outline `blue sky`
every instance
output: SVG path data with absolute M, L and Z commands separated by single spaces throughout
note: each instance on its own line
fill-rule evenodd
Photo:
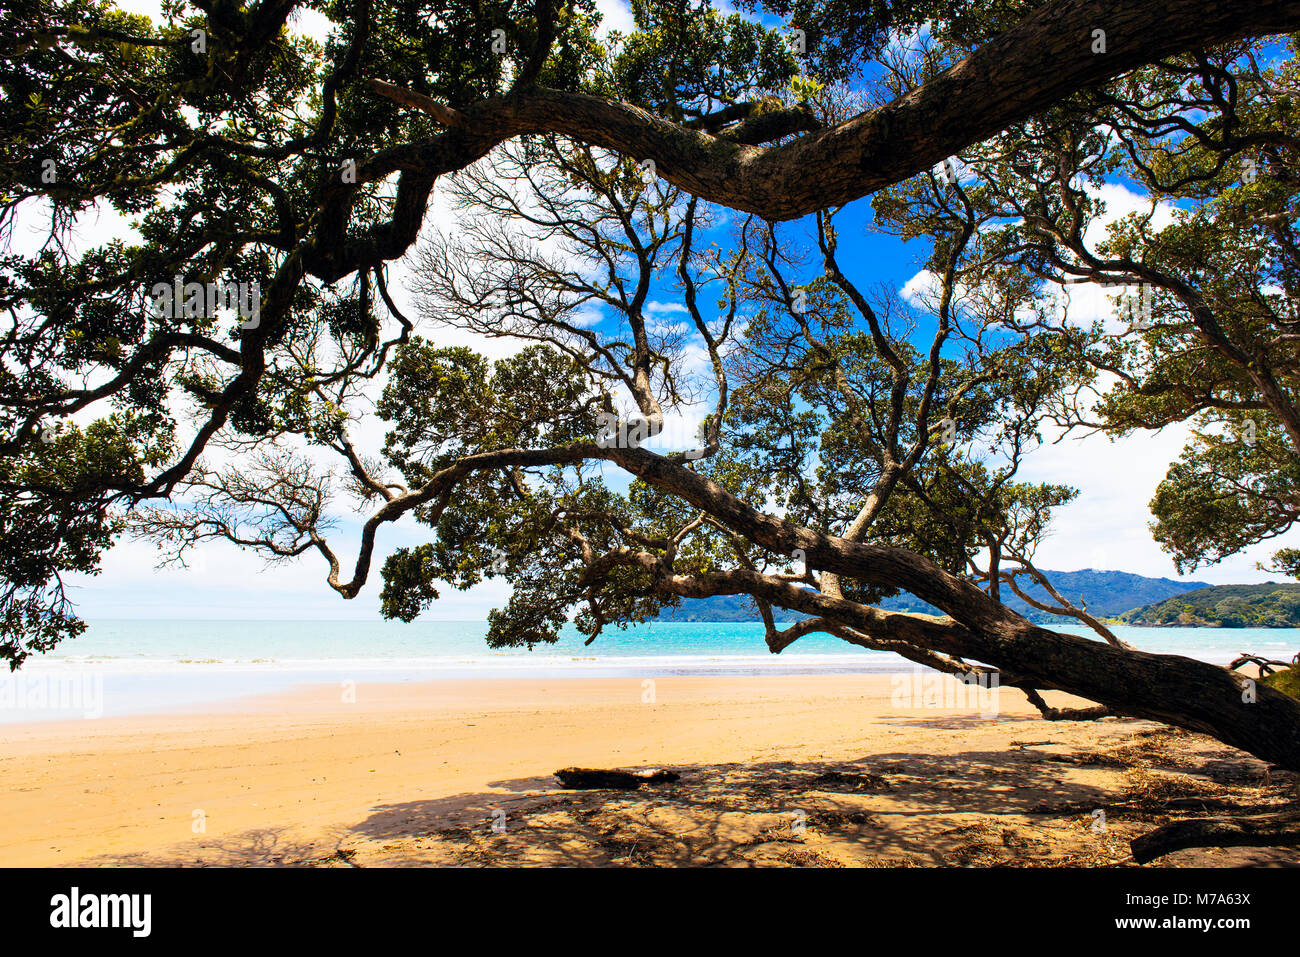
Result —
M 225 544 L 208 544 L 195 549 L 187 568 L 156 569 L 157 549 L 150 543 L 124 540 L 106 554 L 101 575 L 69 578 L 70 593 L 86 618 L 304 619 L 378 619 L 378 569 L 383 556 L 396 547 L 427 541 L 422 529 L 406 519 L 381 531 L 370 583 L 358 598 L 347 602 L 326 586 L 324 563 L 315 553 L 289 565 L 267 566 L 261 558 Z M 1046 446 L 1031 455 L 1021 473 L 1023 479 L 1063 482 L 1080 488 L 1080 498 L 1058 512 L 1052 535 L 1039 552 L 1039 567 L 1051 569 L 1107 568 L 1154 576 L 1177 577 L 1171 562 L 1149 536 L 1147 501 L 1185 441 L 1184 427 L 1115 441 L 1097 435 Z M 919 242 L 908 244 L 869 230 L 870 199 L 851 204 L 839 217 L 841 267 L 863 287 L 885 282 L 908 295 L 926 285 L 920 268 L 927 252 Z M 507 585 L 490 582 L 464 593 L 446 589 L 425 618 L 448 620 L 481 619 L 508 596 Z M 1185 577 L 1218 583 L 1268 580 L 1253 565 L 1283 544 L 1300 545 L 1300 534 L 1295 533 Z M 348 568 L 355 550 L 362 516 L 342 514 L 331 542 Z M 1125 211 L 1140 199 L 1118 183 L 1104 193 L 1113 214 Z M 1075 303 L 1083 312 L 1108 312 L 1111 307 L 1103 292 L 1082 290 Z M 89 244 L 116 233 L 121 224 L 105 216 L 88 227 L 84 239 Z M 632 24 L 625 5 L 616 0 L 603 0 L 609 26 L 627 28 Z M 440 344 L 475 343 L 471 336 L 421 330 Z M 374 442 L 382 432 L 382 422 L 358 422 L 355 431 Z M 297 26 L 313 34 L 326 26 L 316 15 L 306 15 Z M 157 3 L 138 0 L 120 5 L 139 12 L 156 13 Z M 663 288 L 656 292 L 666 312 L 676 303 L 674 290 Z M 414 306 L 400 290 L 402 267 L 392 270 L 400 304 Z M 430 217 L 435 226 L 442 216 L 436 203 Z

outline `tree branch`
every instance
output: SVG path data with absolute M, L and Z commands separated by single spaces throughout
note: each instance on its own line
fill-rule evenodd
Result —
M 599 97 L 535 87 L 466 107 L 460 126 L 500 142 L 528 131 L 559 133 L 639 159 L 654 159 L 657 173 L 675 185 L 708 200 L 775 220 L 786 220 L 854 200 L 909 177 L 1077 92 L 1168 56 L 1246 36 L 1264 36 L 1300 29 L 1300 0 L 1173 0 L 1157 6 L 1138 0 L 1118 4 L 1110 0 L 1061 0 L 1043 7 L 944 72 L 897 99 L 836 126 L 777 147 L 752 146 L 689 129 L 633 105 Z M 411 103 L 418 94 L 393 92 L 369 80 L 375 92 Z M 449 123 L 455 118 L 446 107 L 421 99 L 419 109 L 442 111 Z M 1093 52 L 1094 30 L 1105 30 L 1106 52 Z

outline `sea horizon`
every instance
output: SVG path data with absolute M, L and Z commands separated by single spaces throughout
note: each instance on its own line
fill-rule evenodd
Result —
M 322 684 L 391 684 L 407 682 L 515 678 L 648 678 L 697 675 L 712 676 L 908 673 L 919 666 L 893 653 L 860 649 L 828 635 L 808 635 L 777 656 L 766 651 L 760 622 L 651 622 L 605 631 L 590 646 L 573 625 L 566 625 L 557 642 L 517 648 L 489 648 L 485 641 L 488 625 L 484 620 L 395 622 L 346 620 L 186 619 L 93 619 L 84 634 L 45 654 L 31 656 L 20 671 L 0 677 L 0 724 L 194 710 L 244 698 Z M 1300 628 L 1161 628 L 1113 626 L 1116 635 L 1142 651 L 1182 655 L 1224 666 L 1244 652 L 1288 661 L 1300 648 Z M 1067 631 L 1090 636 L 1089 630 L 1059 625 Z

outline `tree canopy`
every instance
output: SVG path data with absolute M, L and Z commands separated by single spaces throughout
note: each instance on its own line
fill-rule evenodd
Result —
M 21 0 L 0 12 L 4 49 L 0 291 L 7 314 L 0 379 L 0 652 L 13 666 L 83 628 L 63 591 L 63 575 L 93 571 L 118 535 L 149 535 L 173 558 L 209 538 L 231 541 L 277 560 L 323 560 L 329 587 L 351 599 L 376 577 L 385 615 L 410 621 L 450 587 L 503 576 L 513 597 L 490 617 L 491 644 L 548 643 L 571 617 L 591 638 L 683 598 L 744 594 L 757 600 L 774 653 L 816 630 L 963 676 L 996 672 L 1055 718 L 1038 691 L 1062 689 L 1098 703 L 1089 713 L 1141 715 L 1199 730 L 1290 767 L 1300 767 L 1300 705 L 1223 668 L 1131 650 L 1033 564 L 1052 514 L 1076 489 L 1020 478 L 1021 463 L 1048 430 L 1133 431 L 1193 420 L 1198 435 L 1155 495 L 1155 534 L 1187 568 L 1283 533 L 1297 517 L 1296 49 L 1300 2 L 879 2 L 752 0 L 728 15 L 699 0 L 634 1 L 632 32 L 605 32 L 593 1 L 166 3 L 159 22 L 89 0 Z M 842 261 L 844 205 L 869 201 L 875 228 L 926 245 L 932 288 L 919 304 L 873 283 L 869 263 Z M 1073 282 L 1130 286 L 1128 328 L 1076 321 L 1061 290 Z M 133 235 L 82 250 L 76 224 L 106 209 L 132 220 Z M 1108 222 L 1096 189 L 1119 178 L 1144 192 L 1151 209 Z M 1000 600 L 1009 593 L 1077 621 L 1090 638 L 1027 622 Z M 366 511 L 359 552 L 344 556 L 330 538 L 338 509 Z M 383 529 L 406 516 L 428 528 L 427 544 L 385 552 Z M 883 610 L 873 603 L 902 589 L 943 611 L 939 617 Z M 686 409 L 706 409 L 691 441 L 653 449 Z M 390 266 L 411 263 L 414 315 L 405 315 L 390 287 Z M 508 344 L 501 356 L 438 342 L 447 328 Z M 323 46 L 291 28 L 301 10 L 335 24 Z M 381 449 L 357 444 L 357 424 L 379 418 L 387 428 Z M 13 242 L 34 214 L 49 222 L 43 243 Z M 679 297 L 671 322 L 650 308 L 660 287 Z M 773 607 L 808 616 L 780 629 Z

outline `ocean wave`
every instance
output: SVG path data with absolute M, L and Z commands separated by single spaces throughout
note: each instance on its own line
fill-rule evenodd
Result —
M 867 670 L 880 670 L 880 666 L 892 660 L 906 670 L 909 664 L 885 652 L 863 652 L 846 654 L 770 655 L 716 654 L 712 655 L 574 656 L 390 657 L 244 659 L 240 658 L 191 658 L 184 656 L 121 656 L 99 655 L 45 657 L 30 660 L 22 669 L 29 673 L 80 671 L 129 674 L 217 672 L 324 672 L 331 673 L 388 672 L 437 673 L 462 670 L 530 672 L 609 670 L 725 670 L 737 669 L 775 671 L 792 669 L 838 669 L 862 666 Z

